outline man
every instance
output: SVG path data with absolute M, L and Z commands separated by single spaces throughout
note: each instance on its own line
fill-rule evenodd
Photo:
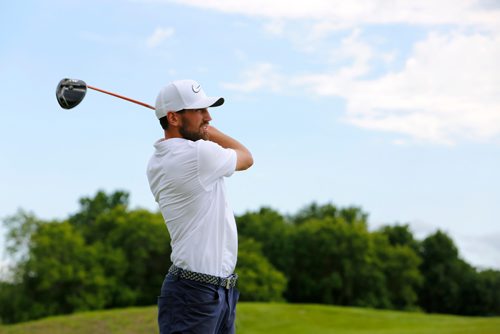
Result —
M 173 81 L 161 90 L 156 101 L 156 114 L 164 131 L 164 137 L 155 143 L 155 152 L 148 163 L 147 174 L 151 190 L 159 206 L 171 237 L 172 252 L 171 257 L 172 265 L 164 281 L 158 301 L 158 321 L 161 334 L 172 333 L 234 333 L 235 309 L 239 294 L 235 286 L 237 275 L 233 274 L 237 257 L 237 232 L 234 216 L 226 198 L 224 178 L 231 176 L 234 172 L 248 169 L 253 163 L 252 155 L 245 146 L 210 125 L 211 118 L 208 108 L 224 104 L 224 98 L 207 97 L 200 85 L 192 80 Z

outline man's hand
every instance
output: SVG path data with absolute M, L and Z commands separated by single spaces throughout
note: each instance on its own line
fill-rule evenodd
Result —
M 253 158 L 249 150 L 242 144 L 233 138 L 223 133 L 211 125 L 207 127 L 208 136 L 209 140 L 214 142 L 225 148 L 230 148 L 236 151 L 237 157 L 236 171 L 246 170 L 253 165 Z

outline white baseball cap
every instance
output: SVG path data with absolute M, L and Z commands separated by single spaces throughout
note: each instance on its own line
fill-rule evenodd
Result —
M 167 112 L 176 112 L 185 109 L 198 109 L 221 106 L 224 102 L 224 98 L 220 97 L 208 97 L 203 90 L 198 82 L 191 80 L 178 80 L 172 82 L 163 88 L 162 88 L 157 97 L 155 106 L 157 119 L 159 119 L 167 115 Z

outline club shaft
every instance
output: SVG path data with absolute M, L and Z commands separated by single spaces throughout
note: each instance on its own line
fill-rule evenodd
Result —
M 151 109 L 155 110 L 155 107 L 152 106 L 143 102 L 138 101 L 121 95 L 111 92 L 98 88 L 88 85 L 87 86 L 88 88 L 94 90 L 123 99 L 140 105 Z

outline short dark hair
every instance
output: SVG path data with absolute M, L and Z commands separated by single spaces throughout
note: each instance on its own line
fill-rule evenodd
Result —
M 163 130 L 167 130 L 169 125 L 167 117 L 168 116 L 164 116 L 159 119 L 159 121 L 161 126 Z M 175 113 L 181 114 L 185 112 L 185 109 L 182 109 L 178 111 Z
M 167 116 L 164 116 L 159 119 L 160 124 L 163 130 L 167 130 L 168 128 L 168 124 L 169 126 Z

